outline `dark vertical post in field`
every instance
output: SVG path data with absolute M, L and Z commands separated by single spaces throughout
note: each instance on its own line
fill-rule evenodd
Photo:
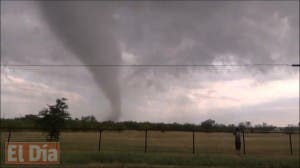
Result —
M 98 149 L 99 153 L 101 149 L 101 142 L 102 134 L 102 130 L 99 130 L 99 136 Z
M 10 142 L 11 134 L 11 129 L 10 127 L 9 132 L 7 142 Z
M 243 153 L 246 154 L 246 152 L 245 145 L 246 147 L 245 143 L 245 140 L 244 129 L 243 132 Z
M 145 130 L 145 138 L 144 151 L 146 154 L 147 150 L 147 134 L 148 130 L 146 128 Z
M 291 156 L 293 154 L 292 145 L 292 140 L 291 133 L 289 133 L 289 137 L 290 151 Z
M 194 129 L 192 133 L 193 135 L 193 141 L 192 139 L 193 145 L 193 154 L 195 154 L 195 131 Z

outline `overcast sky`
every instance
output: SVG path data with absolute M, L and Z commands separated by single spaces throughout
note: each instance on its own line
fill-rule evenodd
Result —
M 74 65 L 113 64 L 241 64 L 288 64 L 299 63 L 299 2 L 295 1 L 278 2 L 254 1 L 241 2 L 237 1 L 227 2 L 220 1 L 208 2 L 203 1 L 193 2 L 116 2 L 86 1 L 48 1 L 44 2 L 16 1 L 1 1 L 1 117 L 9 118 L 23 116 L 27 114 L 36 114 L 47 104 L 53 104 L 56 98 L 64 97 L 68 99 L 69 111 L 74 118 L 93 114 L 99 121 L 108 120 L 123 121 L 128 120 L 158 122 L 198 123 L 210 118 L 219 123 L 236 124 L 241 121 L 250 121 L 254 124 L 265 122 L 275 125 L 282 126 L 299 123 L 299 68 L 284 66 L 211 67 L 115 67 L 59 66 L 15 67 L 2 65 Z

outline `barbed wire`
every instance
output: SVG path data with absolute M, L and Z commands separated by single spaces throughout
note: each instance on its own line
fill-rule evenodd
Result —
M 2 64 L 1 67 L 240 67 L 269 66 L 299 66 L 299 64 Z

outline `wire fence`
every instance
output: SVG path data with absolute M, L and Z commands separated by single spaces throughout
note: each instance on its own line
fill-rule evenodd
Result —
M 62 145 L 63 150 L 72 151 L 76 150 L 79 151 L 115 151 L 113 150 L 140 152 L 179 152 L 196 154 L 197 153 L 235 153 L 234 148 L 234 137 L 232 132 L 227 131 L 201 131 L 197 130 L 185 131 L 170 130 L 166 131 L 162 131 L 147 129 L 142 130 L 128 129 L 124 130 L 106 129 L 92 129 L 83 131 L 79 129 L 75 130 L 63 129 L 59 141 Z M 260 154 L 299 155 L 299 139 L 300 135 L 299 132 L 257 132 L 253 133 L 245 131 L 241 131 L 241 153 L 245 154 Z M 17 129 L 7 128 L 1 130 L 1 141 L 11 142 L 26 141 L 32 142 L 37 141 L 46 141 L 46 133 L 43 133 L 39 128 L 31 129 Z
M 262 63 L 258 64 L 1 64 L 1 67 L 274 67 L 278 66 L 291 67 L 299 67 L 300 65 L 298 64 L 276 63 L 278 64 L 272 63 Z

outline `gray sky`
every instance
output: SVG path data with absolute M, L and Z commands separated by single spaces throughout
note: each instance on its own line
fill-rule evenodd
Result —
M 1 64 L 36 64 L 40 65 L 77 64 L 259 64 L 263 63 L 280 64 L 299 63 L 299 2 L 295 1 L 278 2 L 274 1 L 241 2 L 237 1 L 227 2 L 218 1 L 210 2 L 145 2 L 136 2 L 62 1 L 33 2 L 27 1 L 1 1 Z M 299 123 L 299 68 L 281 66 L 267 67 L 86 67 L 17 67 L 1 66 L 1 117 L 9 118 L 22 116 L 26 114 L 35 114 L 47 104 L 52 104 L 56 98 L 66 97 L 70 106 L 70 112 L 73 117 L 79 117 L 85 115 L 94 115 L 100 121 L 111 119 L 122 121 L 126 120 L 160 122 L 198 123 L 209 118 L 226 124 L 249 120 L 255 124 L 265 122 L 280 126 Z

